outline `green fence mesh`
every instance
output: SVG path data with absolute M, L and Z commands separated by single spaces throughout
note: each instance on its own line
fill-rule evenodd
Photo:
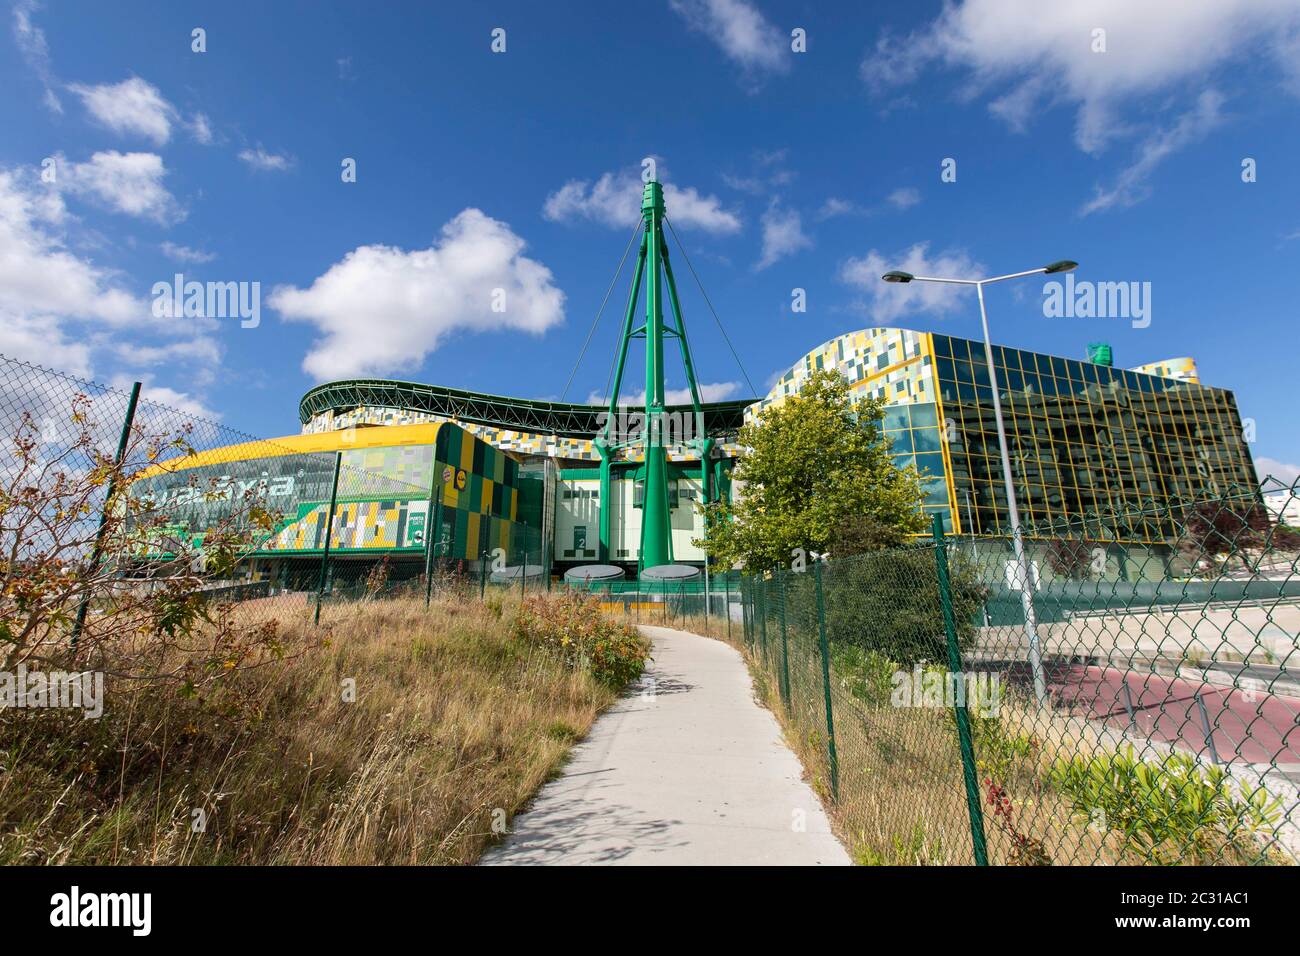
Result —
M 337 604 L 404 596 L 518 594 L 576 585 L 597 593 L 607 611 L 635 620 L 706 630 L 745 648 L 767 701 L 780 716 L 857 860 L 869 863 L 1119 864 L 1132 863 L 1279 864 L 1300 861 L 1300 529 L 1300 488 L 1277 483 L 1179 504 L 1160 513 L 1095 517 L 1023 529 L 1023 559 L 1010 535 L 933 540 L 756 575 L 727 572 L 680 583 L 559 584 L 544 573 L 552 558 L 538 529 L 515 524 L 504 547 L 453 560 L 443 538 L 406 524 L 413 548 L 384 558 L 355 547 L 347 516 L 372 503 L 429 501 L 431 487 L 348 466 L 337 453 L 299 454 L 138 396 L 0 357 L 0 422 L 8 449 L 0 468 L 0 614 L 8 629 L 0 650 L 11 663 L 40 643 L 92 642 L 112 621 L 103 611 L 121 597 L 176 579 L 215 610 L 247 620 L 329 625 Z M 276 463 L 250 471 L 177 467 L 200 454 L 248 442 L 241 460 Z M 247 535 L 241 562 L 213 569 L 208 538 L 216 526 Z M 36 627 L 20 648 L 9 625 L 21 620 Z M 316 548 L 278 537 L 316 535 Z M 1162 543 L 1152 543 L 1152 528 L 1173 529 Z
M 752 576 L 715 578 L 724 596 L 706 629 L 741 644 L 858 860 L 865 863 L 1120 864 L 1293 864 L 1300 859 L 1300 655 L 1300 533 L 1284 522 L 1300 508 L 1300 488 L 1274 485 L 1273 494 L 1229 494 L 1182 504 L 1167 515 L 1178 531 L 1165 545 L 1124 541 L 1128 521 L 1091 519 L 1025 530 L 1023 562 L 1011 537 L 945 538 L 939 529 L 926 542 Z M 682 616 L 688 626 L 703 627 L 700 603 Z
M 401 596 L 430 600 L 437 593 L 474 594 L 487 571 L 529 565 L 541 583 L 540 567 L 547 562 L 538 529 L 509 521 L 506 545 L 473 560 L 454 538 L 456 523 L 445 517 L 441 535 L 432 526 L 439 496 L 431 456 L 403 477 L 357 464 L 365 454 L 350 455 L 345 434 L 341 452 L 302 453 L 152 400 L 147 391 L 122 391 L 0 356 L 0 441 L 5 445 L 0 478 L 0 634 L 21 623 L 23 647 L 0 638 L 0 665 L 48 648 L 92 644 L 120 621 L 119 612 L 127 600 L 164 587 L 206 602 L 215 614 L 236 614 L 242 623 L 329 624 L 336 604 Z M 224 535 L 238 561 L 216 567 L 212 555 Z

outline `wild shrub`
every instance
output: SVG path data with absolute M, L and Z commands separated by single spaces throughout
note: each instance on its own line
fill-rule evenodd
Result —
M 1212 864 L 1238 852 L 1251 859 L 1258 856 L 1258 835 L 1280 820 L 1280 802 L 1261 788 L 1253 791 L 1231 778 L 1220 766 L 1199 767 L 1194 757 L 1173 753 L 1159 764 L 1150 764 L 1136 757 L 1131 746 L 1124 751 L 1089 757 L 1081 755 L 1058 758 L 1049 769 L 1045 780 L 1068 799 L 1079 821 L 1119 836 L 1125 848 L 1152 862 Z
M 649 642 L 634 628 L 603 615 L 597 598 L 571 593 L 560 595 L 538 595 L 524 600 L 515 615 L 512 632 L 516 640 L 549 649 L 559 655 L 571 669 L 587 672 L 610 687 L 620 687 L 640 676 L 649 657 Z

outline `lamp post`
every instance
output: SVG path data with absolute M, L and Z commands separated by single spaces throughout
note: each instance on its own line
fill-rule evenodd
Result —
M 1040 274 L 1054 274 L 1072 271 L 1079 264 L 1070 260 L 1061 260 L 1036 269 L 983 279 L 961 279 L 917 276 L 903 271 L 890 271 L 881 276 L 884 282 L 903 284 L 918 281 L 975 286 L 980 308 L 985 355 L 989 377 L 1012 535 L 1015 558 L 1017 564 L 1029 657 L 1036 697 L 1040 704 L 1046 702 L 1047 696 L 1040 644 L 1033 604 L 1033 583 L 1030 566 L 1026 556 L 999 393 L 999 388 L 988 325 L 983 286 L 993 283 Z

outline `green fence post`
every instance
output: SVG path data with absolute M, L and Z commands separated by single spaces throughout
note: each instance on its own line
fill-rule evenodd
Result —
M 765 665 L 769 663 L 766 629 L 767 617 L 767 596 L 768 584 L 766 580 L 760 579 L 757 605 L 758 613 L 758 637 L 761 656 Z
M 838 802 L 839 792 L 839 776 L 838 759 L 835 741 L 830 681 L 829 648 L 825 622 L 824 599 L 822 580 L 822 560 L 815 561 L 815 577 L 816 601 L 822 668 L 823 684 L 831 784 L 832 799 Z
M 955 694 L 954 709 L 960 748 L 975 862 L 979 866 L 988 866 L 986 842 L 969 718 L 964 693 Z M 946 636 L 949 671 L 955 681 L 962 671 L 962 662 L 956 632 L 946 545 L 940 516 L 936 513 L 933 518 L 932 531 L 935 552 L 938 586 Z
M 730 592 L 730 574 L 728 573 L 726 579 L 726 601 L 724 607 L 724 612 L 726 617 L 727 635 L 729 643 L 732 639 L 731 626 L 731 616 L 730 611 L 731 607 Z
M 710 613 L 709 601 L 710 591 L 710 578 L 708 558 L 706 553 L 703 567 L 704 575 L 703 608 L 704 608 L 703 615 L 705 619 L 705 631 L 708 632 L 708 624 Z
M 746 608 L 747 614 L 746 637 L 747 644 L 752 647 L 756 640 L 755 631 L 756 625 L 755 620 L 756 586 L 755 579 L 751 578 L 747 581 L 746 592 Z
M 435 454 L 433 465 L 433 477 L 431 481 L 428 517 L 425 534 L 426 540 L 425 570 L 426 584 L 426 610 L 430 605 L 431 599 L 435 549 L 441 540 L 444 480 L 440 480 Z
M 485 600 L 485 589 L 487 573 L 488 557 L 488 551 L 483 551 L 480 556 L 480 601 Z
M 740 578 L 740 621 L 741 635 L 744 635 L 746 649 L 749 645 L 749 593 L 750 589 L 748 580 Z
M 790 695 L 790 683 L 788 657 L 787 625 L 786 610 L 786 587 L 785 572 L 781 570 L 780 613 L 781 647 L 782 653 L 782 680 L 781 687 L 783 699 L 788 712 L 791 704 Z
M 106 532 L 109 509 L 114 503 L 117 476 L 116 471 L 111 477 L 107 490 L 88 567 L 92 576 L 98 567 L 102 556 L 103 539 Z M 122 466 L 126 452 L 130 434 L 137 408 L 142 383 L 137 381 L 133 383 L 119 438 L 119 443 L 114 461 L 117 468 Z M 88 592 L 80 602 L 70 641 L 72 652 L 76 653 L 78 642 L 83 629 L 88 610 L 90 596 Z
M 325 536 L 318 587 L 318 593 L 314 616 L 314 624 L 319 625 L 323 595 L 326 584 L 332 534 L 333 520 L 335 513 L 342 452 L 336 452 L 336 459 L 330 501 L 327 512 L 327 518 L 325 526 Z
M 526 581 L 528 562 L 528 552 L 527 529 L 525 528 L 522 560 L 520 577 L 521 579 L 521 600 L 525 597 L 526 591 Z
M 747 584 L 747 607 L 748 613 L 747 642 L 752 647 L 756 644 L 757 638 L 756 630 L 757 626 L 756 621 L 757 583 L 752 577 Z

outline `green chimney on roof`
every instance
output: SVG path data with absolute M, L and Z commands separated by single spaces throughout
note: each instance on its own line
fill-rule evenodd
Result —
M 1109 367 L 1113 365 L 1113 357 L 1111 344 L 1103 342 L 1094 342 L 1087 345 L 1087 349 L 1088 359 L 1090 363 Z

